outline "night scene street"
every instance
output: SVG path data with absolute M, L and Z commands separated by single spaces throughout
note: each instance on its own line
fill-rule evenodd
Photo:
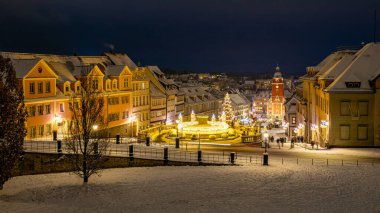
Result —
M 94 0 L 60 0 L 54 1 L 32 0 L 0 0 L 0 187 L 0 212 L 12 213 L 25 212 L 47 213 L 88 212 L 358 212 L 380 212 L 380 1 L 376 0 L 162 0 Z

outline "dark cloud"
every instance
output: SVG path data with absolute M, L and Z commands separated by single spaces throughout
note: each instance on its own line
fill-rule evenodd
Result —
M 0 48 L 4 51 L 14 51 L 68 54 L 99 54 L 106 48 L 104 44 L 112 44 L 118 52 L 126 52 L 136 61 L 140 61 L 144 64 L 154 64 L 165 67 L 198 71 L 243 72 L 247 73 L 271 71 L 276 62 L 280 64 L 285 73 L 303 73 L 306 66 L 315 64 L 336 47 L 344 45 L 355 45 L 372 40 L 373 14 L 374 9 L 378 9 L 380 15 L 380 1 L 370 0 L 366 1 L 342 0 L 222 0 L 142 0 L 138 1 L 118 0 L 83 0 L 75 1 L 53 0 L 49 1 L 43 0 L 1 0 L 0 23 L 2 30 L 0 34 Z

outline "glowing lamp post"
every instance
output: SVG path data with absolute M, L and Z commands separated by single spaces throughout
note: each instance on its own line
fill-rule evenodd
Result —
M 264 133 L 264 137 L 265 141 L 264 139 L 265 143 L 265 153 L 267 153 L 267 145 L 269 134 L 268 133 Z
M 200 130 L 198 130 L 198 139 L 199 143 L 198 146 L 198 150 L 200 150 Z
M 94 125 L 92 126 L 94 127 L 92 127 L 95 132 L 98 128 L 98 125 L 96 124 Z
M 180 121 L 181 120 L 177 120 L 175 121 L 177 125 L 176 128 L 176 134 L 177 136 L 176 137 L 178 138 L 178 130 L 179 126 L 178 128 Z
M 329 121 L 325 120 L 321 120 L 321 122 L 320 126 L 322 129 L 327 129 L 329 125 Z M 327 139 L 328 137 L 328 131 L 326 130 L 326 134 L 324 139 L 325 141 L 325 146 L 328 147 L 329 147 Z
M 267 152 L 267 142 L 269 135 L 268 133 L 264 133 L 265 143 L 265 152 L 263 154 L 263 165 L 267 166 L 269 161 L 269 156 Z
M 136 121 L 137 122 L 136 131 L 136 136 L 138 132 L 138 121 L 135 115 L 131 115 L 130 120 L 132 127 L 132 138 L 133 136 L 133 122 Z
M 56 128 L 57 129 L 53 131 L 53 140 L 57 140 L 58 134 L 58 126 L 61 125 L 62 121 L 62 117 L 60 116 L 55 115 L 53 120 L 54 120 Z

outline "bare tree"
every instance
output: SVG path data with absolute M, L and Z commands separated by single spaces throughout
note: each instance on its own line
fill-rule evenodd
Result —
M 26 113 L 24 103 L 24 98 L 22 89 L 17 84 L 16 73 L 12 64 L 11 61 L 0 56 L 0 190 L 2 189 L 5 182 L 12 177 L 12 172 L 23 151 L 23 141 L 26 134 L 25 126 L 26 118 Z
M 108 145 L 103 117 L 103 110 L 104 102 L 100 92 L 99 93 L 90 80 L 89 82 L 82 82 L 81 89 L 71 96 L 70 110 L 72 114 L 72 119 L 69 125 L 68 132 L 68 136 L 66 139 L 66 149 L 69 154 L 68 156 L 72 163 L 74 169 L 74 173 L 78 174 L 83 179 L 84 183 L 87 183 L 90 176 L 97 173 L 101 170 L 104 163 L 104 154 L 106 153 Z

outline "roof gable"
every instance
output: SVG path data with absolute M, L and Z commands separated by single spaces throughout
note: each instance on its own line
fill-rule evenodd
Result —
M 41 59 L 22 77 L 27 78 L 58 78 L 58 76 L 49 66 L 43 59 Z M 27 70 L 27 67 L 26 68 Z
M 89 76 L 104 76 L 103 72 L 101 71 L 97 65 L 95 65 L 88 75 Z

